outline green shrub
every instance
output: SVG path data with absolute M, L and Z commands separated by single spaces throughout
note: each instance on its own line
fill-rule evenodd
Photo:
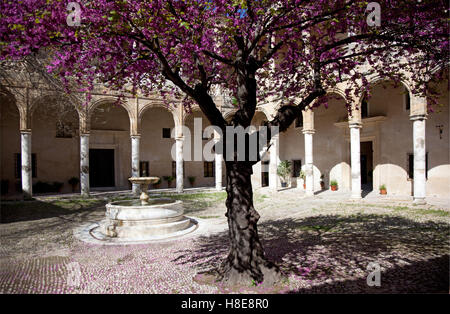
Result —
M 291 162 L 286 160 L 285 161 L 281 161 L 277 169 L 277 175 L 281 177 L 283 181 L 283 182 L 287 182 L 291 174 Z

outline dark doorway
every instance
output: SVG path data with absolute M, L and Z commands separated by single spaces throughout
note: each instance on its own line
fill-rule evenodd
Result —
M 262 161 L 261 164 L 261 185 L 262 187 L 266 187 L 269 186 L 269 161 Z
M 373 190 L 373 153 L 372 142 L 371 141 L 367 142 L 361 142 L 360 151 L 361 173 L 361 182 L 363 191 L 369 191 Z
M 115 187 L 114 149 L 89 149 L 89 171 L 90 187 Z

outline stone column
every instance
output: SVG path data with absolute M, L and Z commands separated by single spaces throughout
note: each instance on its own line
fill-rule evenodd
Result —
M 306 196 L 314 196 L 314 177 L 313 154 L 313 135 L 316 131 L 309 129 L 311 130 L 304 129 L 303 132 L 304 136 L 305 148 L 305 170 Z
M 181 136 L 176 138 L 176 189 L 177 193 L 182 193 L 184 189 L 184 183 L 183 154 L 183 147 L 184 137 Z
M 361 175 L 360 152 L 360 135 L 361 123 L 349 123 L 350 133 L 351 157 L 351 199 L 361 199 Z
M 269 163 L 269 188 L 276 191 L 278 188 L 278 180 L 277 169 L 279 162 L 279 134 L 277 134 L 273 136 L 271 140 L 272 144 L 270 148 L 269 149 L 269 158 L 270 156 Z
M 32 133 L 28 130 L 22 130 L 21 133 L 21 179 L 23 195 L 24 199 L 28 199 L 32 198 L 32 172 L 31 143 L 31 137 Z
M 223 163 L 223 154 L 222 150 L 218 147 L 221 143 L 220 142 L 220 134 L 216 131 L 214 131 L 214 141 L 216 145 L 215 154 L 215 182 L 216 190 L 221 191 L 223 187 L 222 177 L 223 175 L 223 171 L 222 167 Z
M 414 160 L 413 196 L 414 200 L 414 204 L 426 204 L 426 199 L 425 201 L 426 193 L 426 145 L 425 130 L 426 122 L 425 124 L 426 116 L 424 115 L 411 116 L 411 119 L 413 122 L 413 138 Z
M 80 178 L 81 196 L 88 197 L 90 192 L 89 179 L 89 138 L 90 134 L 86 133 L 87 134 L 80 134 Z
M 222 182 L 222 175 L 223 155 L 221 154 L 215 153 L 215 180 L 216 190 L 221 191 L 223 183 Z
M 131 170 L 132 168 L 131 176 L 134 177 L 139 177 L 140 175 L 140 135 L 131 135 Z M 132 191 L 134 195 L 138 196 L 141 192 L 140 185 L 138 184 L 133 183 L 132 186 Z

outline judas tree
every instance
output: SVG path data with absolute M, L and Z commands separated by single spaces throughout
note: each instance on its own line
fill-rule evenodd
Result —
M 285 131 L 304 109 L 326 102 L 326 91 L 344 82 L 349 100 L 368 89 L 367 75 L 374 75 L 399 81 L 406 72 L 416 83 L 413 92 L 426 95 L 426 81 L 435 69 L 443 66 L 448 60 L 448 5 L 446 1 L 435 0 L 381 1 L 374 2 L 342 0 L 254 0 L 204 0 L 104 0 L 71 2 L 62 0 L 24 0 L 20 1 L 3 1 L 0 5 L 1 59 L 20 58 L 43 50 L 53 58 L 48 70 L 59 75 L 66 84 L 76 82 L 87 95 L 97 82 L 131 94 L 158 91 L 162 97 L 181 98 L 185 107 L 197 104 L 210 123 L 224 131 L 227 126 L 250 127 L 258 103 L 279 101 L 283 104 L 268 125 Z M 219 268 L 219 274 L 223 281 L 234 283 L 242 281 L 275 282 L 279 274 L 276 266 L 266 259 L 258 234 L 257 223 L 260 217 L 254 207 L 251 181 L 252 167 L 257 161 L 232 159 L 226 161 L 227 193 L 226 205 L 229 228 L 230 250 L 228 256 Z M 237 109 L 231 120 L 226 122 L 212 95 L 218 91 L 233 98 Z

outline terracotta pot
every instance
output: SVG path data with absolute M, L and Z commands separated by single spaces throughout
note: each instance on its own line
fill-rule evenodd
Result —
M 380 194 L 385 195 L 387 194 L 387 190 L 385 189 L 380 189 Z
M 325 187 L 325 184 L 322 180 L 320 183 L 322 191 Z
M 332 185 L 331 188 L 332 191 L 337 191 L 337 186 L 336 185 Z
M 303 187 L 305 190 L 306 188 L 306 184 L 304 182 Z

